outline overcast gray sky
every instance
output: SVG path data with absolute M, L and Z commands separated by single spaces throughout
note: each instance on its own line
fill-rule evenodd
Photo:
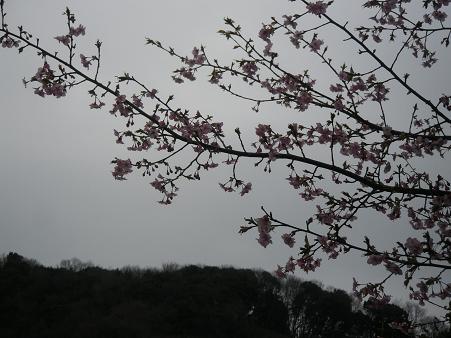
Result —
M 0 252 L 15 251 L 46 264 L 55 265 L 65 258 L 77 257 L 105 267 L 117 267 L 126 265 L 159 266 L 167 261 L 185 264 L 232 265 L 239 267 L 255 267 L 272 270 L 296 253 L 279 242 L 265 249 L 257 244 L 255 231 L 239 236 L 238 231 L 244 217 L 261 215 L 259 208 L 263 205 L 288 222 L 301 223 L 313 212 L 314 204 L 308 205 L 288 186 L 283 162 L 275 166 L 273 174 L 269 175 L 254 169 L 252 162 L 239 168 L 242 177 L 253 182 L 254 190 L 244 198 L 236 194 L 226 194 L 219 189 L 218 182 L 226 180 L 230 174 L 227 168 L 211 171 L 199 182 L 182 184 L 180 193 L 172 206 L 165 207 L 155 203 L 161 196 L 148 184 L 151 179 L 132 174 L 126 182 L 113 181 L 110 161 L 116 157 L 129 158 L 123 147 L 116 145 L 112 129 L 123 129 L 123 121 L 110 116 L 107 109 L 92 111 L 88 106 L 92 101 L 87 93 L 88 87 L 76 88 L 60 99 L 38 97 L 22 86 L 21 79 L 33 75 L 42 62 L 31 49 L 18 56 L 15 51 L 1 49 L 0 54 Z M 51 50 L 61 48 L 52 37 L 66 33 L 65 18 L 61 15 L 67 5 L 76 14 L 78 22 L 86 26 L 87 35 L 80 39 L 79 52 L 89 55 L 96 53 L 93 44 L 98 38 L 103 42 L 101 80 L 108 81 L 126 71 L 138 76 L 144 82 L 164 95 L 175 94 L 178 106 L 214 115 L 216 120 L 224 121 L 226 130 L 231 131 L 237 126 L 251 136 L 257 123 L 270 123 L 284 129 L 289 122 L 308 123 L 318 120 L 319 112 L 313 111 L 302 114 L 275 106 L 264 107 L 258 115 L 251 111 L 249 103 L 232 98 L 207 82 L 207 74 L 199 75 L 200 80 L 191 84 L 175 85 L 169 76 L 179 63 L 151 46 L 145 46 L 145 37 L 155 38 L 174 47 L 183 55 L 188 55 L 194 46 L 206 45 L 209 53 L 223 60 L 231 60 L 238 55 L 231 50 L 231 45 L 215 32 L 223 27 L 222 19 L 228 15 L 241 24 L 246 35 L 256 37 L 263 21 L 269 22 L 271 16 L 280 17 L 303 9 L 299 3 L 269 0 L 225 1 L 198 0 L 194 1 L 153 1 L 73 0 L 44 0 L 38 1 L 10 0 L 6 3 L 10 29 L 20 24 L 40 38 L 41 44 Z M 298 272 L 297 276 L 311 278 L 350 291 L 353 275 L 363 281 L 383 278 L 383 269 L 368 267 L 358 255 L 349 255 L 334 261 L 325 260 L 322 269 L 306 276 Z M 408 55 L 400 67 L 415 73 L 420 91 L 433 94 L 450 89 L 450 69 L 443 62 L 427 73 L 417 67 L 418 63 Z M 355 230 L 357 239 L 368 233 L 382 240 L 405 233 L 407 221 L 400 227 L 369 214 Z M 295 70 L 310 68 L 314 77 L 320 80 L 329 76 L 324 67 L 306 53 L 298 53 L 285 42 L 280 44 L 287 67 Z M 337 1 L 331 11 L 341 22 L 363 20 L 360 2 Z M 324 37 L 338 42 L 336 58 L 362 66 L 367 61 L 354 57 L 355 49 L 340 42 L 336 32 L 331 31 Z M 449 162 L 434 162 L 433 166 L 449 172 Z M 406 293 L 393 286 L 397 296 L 406 299 Z M 392 49 L 382 49 L 382 57 L 391 57 Z M 439 56 L 445 60 L 451 56 L 448 49 Z M 402 107 L 403 102 L 394 102 L 393 109 Z

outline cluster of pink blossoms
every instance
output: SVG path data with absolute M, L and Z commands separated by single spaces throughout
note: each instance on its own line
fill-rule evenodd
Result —
M 71 43 L 73 37 L 77 37 L 81 35 L 85 35 L 86 31 L 84 26 L 80 25 L 76 28 L 70 26 L 69 33 L 65 35 L 57 36 L 55 38 L 58 42 L 63 44 L 64 45 L 69 47 Z
M 88 69 L 91 64 L 92 60 L 92 58 L 89 58 L 82 54 L 80 54 L 80 60 L 83 66 L 84 67 Z
M 265 216 L 256 219 L 257 227 L 259 235 L 258 242 L 261 245 L 266 248 L 268 245 L 272 243 L 272 241 L 270 233 L 273 228 L 272 229 L 271 223 L 269 218 L 266 214 Z
M 202 47 L 200 51 L 197 47 L 194 47 L 192 51 L 192 58 L 187 57 L 183 58 L 183 62 L 189 67 L 182 67 L 174 71 L 177 75 L 173 75 L 172 78 L 176 83 L 180 84 L 184 82 L 183 78 L 193 81 L 196 79 L 194 75 L 195 67 L 203 64 L 206 60 L 204 53 L 203 55 Z
M 17 40 L 15 40 L 7 35 L 0 37 L 1 46 L 4 48 L 15 48 L 19 47 L 19 41 Z
M 117 96 L 114 104 L 112 110 L 111 108 L 110 113 L 114 115 L 115 113 L 119 111 L 120 115 L 126 117 L 128 117 L 132 112 L 133 111 L 131 107 L 126 104 L 126 96 L 124 95 L 121 95 Z
M 317 2 L 312 2 L 310 3 L 306 6 L 308 11 L 313 14 L 319 16 L 320 16 L 323 14 L 325 14 L 328 6 L 328 4 L 323 1 L 315 1 Z
M 56 96 L 54 97 L 59 98 L 66 95 L 66 89 L 64 81 L 61 77 L 56 77 L 53 70 L 52 70 L 46 61 L 43 66 L 39 68 L 36 74 L 31 78 L 31 82 L 37 82 L 41 85 L 35 89 L 34 93 L 42 97 L 49 95 Z
M 329 259 L 335 259 L 338 257 L 339 253 L 337 249 L 339 249 L 339 245 L 337 241 L 335 240 L 331 240 L 326 236 L 319 236 L 319 238 L 317 239 L 321 246 L 324 252 L 329 255 Z
M 173 185 L 171 181 L 165 178 L 160 174 L 155 179 L 155 180 L 150 183 L 151 186 L 164 195 L 163 199 L 158 202 L 161 204 L 168 205 L 172 203 L 173 198 L 177 196 L 177 194 L 178 188 Z M 167 189 L 168 186 L 170 186 L 170 189 Z
M 125 175 L 132 173 L 132 163 L 130 159 L 125 160 L 119 159 L 115 159 L 112 163 L 116 164 L 112 173 L 114 178 L 117 180 L 126 180 Z

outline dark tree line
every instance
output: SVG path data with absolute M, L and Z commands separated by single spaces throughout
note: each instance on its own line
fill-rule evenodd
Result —
M 317 284 L 293 278 L 281 281 L 267 272 L 227 267 L 211 267 L 166 265 L 161 269 L 143 269 L 134 267 L 112 270 L 103 269 L 76 259 L 62 261 L 58 268 L 44 267 L 37 262 L 11 252 L 0 260 L 0 338 L 28 337 L 78 337 L 277 337 L 413 337 L 393 327 L 393 322 L 408 321 L 409 313 L 394 304 L 376 307 L 367 304 L 356 309 L 353 298 L 341 290 L 325 290 Z M 441 333 L 435 330 L 435 337 L 447 337 L 443 328 Z

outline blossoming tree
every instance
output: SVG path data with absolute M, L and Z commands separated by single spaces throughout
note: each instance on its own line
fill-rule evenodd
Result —
M 209 82 L 229 94 L 252 102 L 253 110 L 258 111 L 261 105 L 273 103 L 300 112 L 316 109 L 321 111 L 325 120 L 310 126 L 301 124 L 301 120 L 289 121 L 284 132 L 264 123 L 255 126 L 253 142 L 246 144 L 238 127 L 233 135 L 225 135 L 222 123 L 209 116 L 175 107 L 172 103 L 173 96 L 166 97 L 140 79 L 127 73 L 118 76 L 116 85 L 99 81 L 101 41 L 95 42 L 96 54 L 76 50 L 76 41 L 85 35 L 85 27 L 76 23 L 75 15 L 66 8 L 67 31 L 54 37 L 68 53 L 67 59 L 48 49 L 21 26 L 13 30 L 7 25 L 5 2 L 1 0 L 0 42 L 2 47 L 22 51 L 26 48 L 35 49 L 44 61 L 35 74 L 23 83 L 40 96 L 64 97 L 74 86 L 89 85 L 90 109 L 106 109 L 111 115 L 125 119 L 125 130 L 115 132 L 118 144 L 126 144 L 128 151 L 161 154 L 161 159 L 135 161 L 117 158 L 112 161 L 114 178 L 122 181 L 135 170 L 150 178 L 150 185 L 162 194 L 161 204 L 170 204 L 177 195 L 179 182 L 200 180 L 202 173 L 220 165 L 230 167 L 231 177 L 219 185 L 224 191 L 247 195 L 253 184 L 237 177 L 236 168 L 241 161 L 253 161 L 257 170 L 270 171 L 274 161 L 286 163 L 287 171 L 284 180 L 314 207 L 311 217 L 307 217 L 302 224 L 289 224 L 263 207 L 261 215 L 248 218 L 239 232 L 257 231 L 258 243 L 265 248 L 278 238 L 295 251 L 288 261 L 277 268 L 276 272 L 281 278 L 298 269 L 308 272 L 320 267 L 322 254 L 332 260 L 350 251 L 359 252 L 369 265 L 383 265 L 388 274 L 378 282 L 353 282 L 355 295 L 374 304 L 390 302 L 383 285 L 394 275 L 401 275 L 412 299 L 422 304 L 433 303 L 450 313 L 451 284 L 447 280 L 451 266 L 451 199 L 450 184 L 445 174 L 431 173 L 420 169 L 426 161 L 439 157 L 446 160 L 450 150 L 451 104 L 447 87 L 434 97 L 424 96 L 417 87 L 415 75 L 399 73 L 397 65 L 412 54 L 419 66 L 428 69 L 435 66 L 441 53 L 446 53 L 451 33 L 451 27 L 446 25 L 448 0 L 423 0 L 421 4 L 405 0 L 365 1 L 362 6 L 370 12 L 371 18 L 367 25 L 352 28 L 328 15 L 329 9 L 341 2 L 299 0 L 299 13 L 271 19 L 261 27 L 256 42 L 243 34 L 239 25 L 229 18 L 225 19 L 225 29 L 218 31 L 241 52 L 241 57 L 230 64 L 222 64 L 208 54 L 203 46 L 193 48 L 191 55 L 184 56 L 171 47 L 150 38 L 146 41 L 182 63 L 172 76 L 175 83 L 194 81 L 201 71 L 207 71 Z M 389 250 L 382 248 L 368 236 L 358 242 L 348 239 L 353 227 L 359 226 L 359 214 L 370 209 L 393 221 L 400 222 L 414 234 L 394 243 Z M 305 51 L 320 60 L 331 73 L 329 83 L 318 83 L 308 70 L 294 73 L 285 68 L 273 43 L 285 37 L 289 40 L 294 50 Z M 364 69 L 344 63 L 337 55 L 330 55 L 322 28 L 333 27 L 348 44 L 353 44 L 368 66 Z M 267 97 L 257 98 L 236 91 L 232 85 L 234 77 L 263 90 Z M 378 54 L 376 46 L 388 42 L 397 48 L 391 61 Z M 390 101 L 408 102 L 413 99 L 415 104 L 405 104 L 402 111 L 393 111 Z M 184 166 L 177 165 L 177 157 L 183 153 L 189 154 L 191 160 Z M 311 15 L 318 24 L 309 28 L 303 19 Z M 107 95 L 114 97 L 113 107 L 104 108 Z M 144 117 L 145 124 L 135 127 L 136 116 Z M 394 114 L 402 123 L 392 124 Z M 420 270 L 428 272 L 428 277 L 420 276 Z M 135 94 L 126 96 L 124 87 Z M 394 91 L 402 93 L 396 97 L 389 96 Z M 317 156 L 319 148 L 327 157 Z M 376 108 L 379 114 L 367 113 Z M 422 16 L 416 16 L 421 5 Z

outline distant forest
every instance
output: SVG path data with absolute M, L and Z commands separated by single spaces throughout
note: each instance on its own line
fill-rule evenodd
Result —
M 302 280 L 292 277 L 282 280 L 265 271 L 224 267 L 163 265 L 162 269 L 131 267 L 116 269 L 104 269 L 76 259 L 63 260 L 58 267 L 45 267 L 32 259 L 25 258 L 15 252 L 0 257 L 0 338 L 20 337 L 27 338 L 70 338 L 103 337 L 107 338 L 182 337 L 272 337 L 276 338 L 301 337 L 375 337 L 451 337 L 449 328 L 442 324 L 425 324 L 407 332 L 396 328 L 396 323 L 412 321 L 426 323 L 433 321 L 422 308 L 411 303 L 400 306 L 392 304 L 377 306 L 367 303 L 360 303 L 345 291 L 329 288 L 325 289 L 318 283 Z

